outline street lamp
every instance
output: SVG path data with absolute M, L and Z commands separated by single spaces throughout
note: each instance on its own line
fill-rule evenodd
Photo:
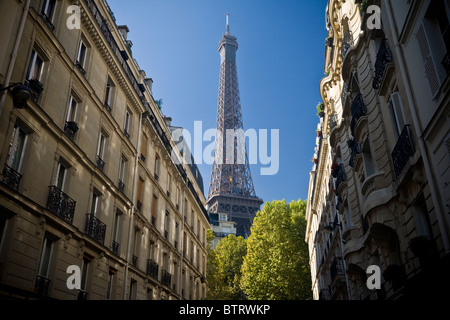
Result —
M 342 223 L 333 222 L 328 225 L 326 225 L 323 229 L 325 233 L 330 234 L 334 231 L 334 230 L 338 225 L 341 229 L 342 227 Z
M 31 97 L 31 89 L 24 85 L 20 83 L 14 83 L 6 87 L 2 87 L 0 84 L 0 92 L 1 92 L 5 91 L 11 88 L 13 88 L 12 92 L 13 102 L 14 107 L 20 109 L 26 108 L 28 99 Z

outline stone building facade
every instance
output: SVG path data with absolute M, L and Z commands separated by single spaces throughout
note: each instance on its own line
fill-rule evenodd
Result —
M 184 158 L 177 150 L 163 116 L 152 96 L 152 81 L 133 59 L 128 27 L 116 25 L 113 14 L 105 0 L 5 0 L 0 2 L 0 82 L 2 89 L 0 100 L 0 220 L 0 294 L 8 297 L 103 300 L 136 299 L 200 299 L 206 297 L 206 230 L 209 226 L 203 193 Z M 70 289 L 66 281 L 74 271 L 69 266 L 79 267 L 81 288 Z M 31 94 L 25 105 L 16 103 L 24 89 Z M 81 23 L 76 27 L 77 16 Z
M 449 59 L 450 9 L 449 2 L 444 0 L 428 1 L 354 1 L 330 0 L 326 10 L 326 24 L 329 35 L 326 46 L 325 70 L 327 75 L 320 83 L 320 91 L 324 102 L 321 117 L 322 134 L 319 142 L 317 162 L 311 173 L 307 212 L 308 227 L 306 240 L 309 245 L 314 299 L 393 299 L 421 297 L 448 280 L 450 215 L 450 141 L 449 126 L 450 98 L 449 93 L 450 79 Z M 380 267 L 381 289 L 369 289 L 367 268 L 373 265 Z

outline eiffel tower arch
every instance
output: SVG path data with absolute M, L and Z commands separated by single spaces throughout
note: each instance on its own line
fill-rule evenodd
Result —
M 218 50 L 221 58 L 217 117 L 217 134 L 214 152 L 215 156 L 212 170 L 207 203 L 210 213 L 227 213 L 230 220 L 236 222 L 237 236 L 248 237 L 253 220 L 263 201 L 256 195 L 252 179 L 245 143 L 245 136 L 241 134 L 227 134 L 227 130 L 235 133 L 244 131 L 236 64 L 236 52 L 238 48 L 237 38 L 230 34 L 227 14 L 227 21 L 226 32 L 220 41 Z

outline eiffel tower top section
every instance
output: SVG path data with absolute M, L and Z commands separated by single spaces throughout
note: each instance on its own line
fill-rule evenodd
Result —
M 217 115 L 217 133 L 214 152 L 214 161 L 212 169 L 208 199 L 207 203 L 211 213 L 228 213 L 230 220 L 237 222 L 237 235 L 248 236 L 253 219 L 262 204 L 262 200 L 256 196 L 250 170 L 249 162 L 246 148 L 238 82 L 236 62 L 236 52 L 238 48 L 237 38 L 229 33 L 228 14 L 226 31 L 220 41 L 218 49 L 221 58 L 219 92 Z M 228 135 L 231 130 L 234 135 Z

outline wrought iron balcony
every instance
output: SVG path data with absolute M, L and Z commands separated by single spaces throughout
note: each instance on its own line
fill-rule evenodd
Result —
M 36 79 L 28 79 L 24 81 L 25 86 L 26 86 L 30 88 L 32 92 L 31 97 L 36 103 L 44 89 L 44 87 L 42 83 Z
M 336 177 L 335 188 L 337 191 L 339 187 L 342 182 L 347 180 L 344 164 L 340 164 L 340 165 L 333 169 L 333 170 L 332 174 L 335 179 Z
M 363 116 L 367 115 L 367 107 L 364 102 L 362 95 L 363 94 L 358 94 L 355 98 L 352 104 L 351 108 L 351 112 L 352 118 L 350 127 L 351 129 L 352 135 L 354 135 L 354 131 L 357 121 Z
M 414 144 L 412 140 L 412 137 L 410 129 L 410 125 L 405 125 L 394 149 L 392 153 L 392 158 L 394 167 L 394 171 L 396 179 L 400 176 L 409 159 L 414 156 L 415 152 Z
M 391 52 L 387 44 L 387 39 L 383 39 L 380 46 L 377 56 L 376 62 L 375 65 L 375 74 L 372 86 L 373 86 L 374 89 L 379 89 L 383 77 L 384 71 L 386 67 L 387 64 L 393 61 L 393 57 Z
M 76 202 L 61 190 L 55 186 L 49 186 L 49 194 L 47 202 L 47 208 L 54 214 L 70 224 L 72 224 L 74 215 Z
M 41 16 L 43 20 L 52 32 L 54 31 L 55 27 L 51 21 L 51 20 L 45 13 L 41 13 L 40 16 Z
M 76 61 L 76 66 L 78 69 L 82 74 L 84 77 L 86 74 L 86 72 L 82 65 L 79 61 Z
M 104 169 L 105 163 L 97 154 L 96 163 L 98 168 L 103 171 Z
M 335 257 L 331 265 L 330 269 L 330 273 L 332 282 L 334 281 L 337 276 L 341 276 L 345 275 L 344 261 L 343 260 L 341 257 Z
M 351 46 L 353 42 L 353 37 L 350 32 L 346 32 L 343 38 L 341 49 L 341 54 L 343 61 L 345 57 Z
M 71 121 L 67 121 L 65 124 L 64 131 L 67 136 L 72 140 L 74 140 L 75 135 L 79 128 L 76 122 Z
M 93 214 L 90 213 L 86 214 L 86 224 L 85 231 L 87 235 L 88 235 L 99 243 L 104 244 L 105 237 L 106 231 L 106 225 L 97 218 L 93 215 Z
M 148 259 L 147 262 L 147 275 L 148 275 L 157 280 L 158 278 L 158 273 L 159 267 L 157 263 L 151 259 Z
M 119 243 L 115 241 L 113 241 L 112 244 L 112 250 L 114 254 L 119 255 Z
M 45 277 L 38 275 L 36 277 L 34 292 L 39 295 L 44 296 L 48 296 L 48 290 L 50 282 L 50 280 Z
M 333 113 L 330 115 L 329 122 L 330 132 L 334 131 L 333 130 L 337 125 L 337 118 L 335 113 Z
M 353 167 L 355 163 L 355 159 L 357 154 L 361 154 L 361 148 L 359 142 L 354 139 L 353 140 L 349 140 L 347 143 L 351 151 L 351 157 L 349 163 L 350 167 Z
M 80 290 L 78 291 L 77 300 L 87 300 L 87 296 L 88 294 L 87 292 L 83 290 Z
M 5 165 L 2 173 L 3 177 L 2 182 L 12 188 L 16 190 L 18 190 L 20 182 L 22 175 L 10 167 L 6 165 Z
M 118 183 L 118 187 L 119 191 L 121 191 L 123 193 L 125 188 L 125 184 L 119 179 Z
M 137 267 L 138 257 L 135 255 L 133 255 L 132 258 L 132 265 L 135 267 Z
M 162 270 L 162 276 L 161 283 L 166 286 L 169 287 L 171 286 L 172 275 L 166 271 L 164 270 Z

